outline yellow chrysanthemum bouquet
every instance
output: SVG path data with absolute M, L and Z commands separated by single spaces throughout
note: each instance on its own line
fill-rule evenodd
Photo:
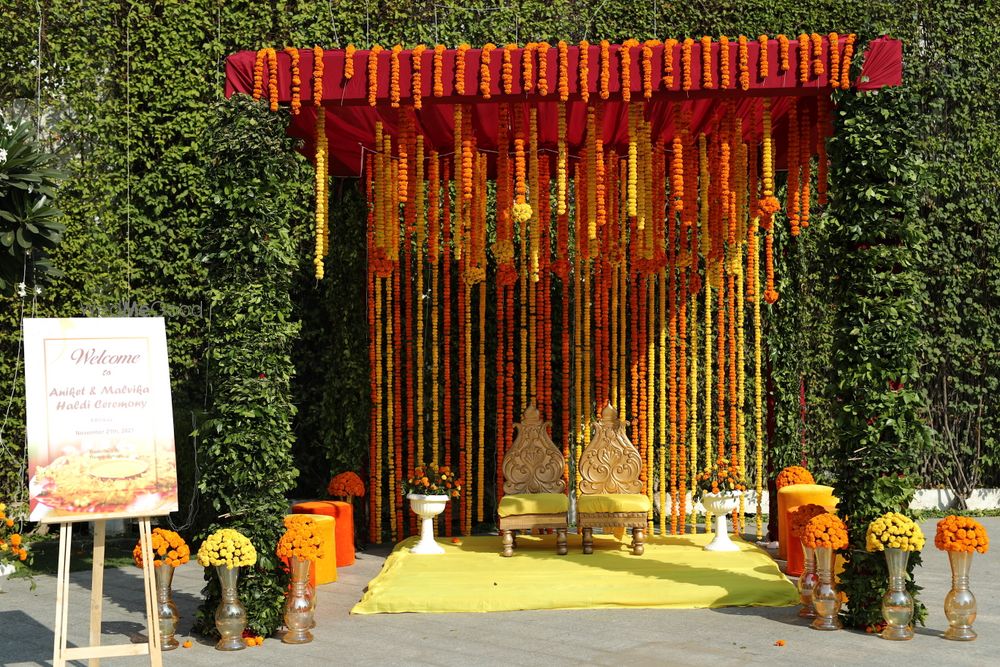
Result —
M 205 567 L 214 566 L 224 566 L 230 569 L 246 566 L 255 565 L 257 558 L 257 553 L 249 539 L 239 532 L 233 529 L 224 528 L 212 533 L 200 546 L 197 557 L 200 564 Z
M 887 548 L 895 548 L 905 551 L 921 551 L 924 545 L 925 538 L 919 526 L 912 519 L 898 512 L 889 512 L 869 523 L 866 534 L 866 547 L 869 552 L 883 551 Z

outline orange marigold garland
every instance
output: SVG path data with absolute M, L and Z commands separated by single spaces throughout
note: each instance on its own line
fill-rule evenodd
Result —
M 266 54 L 266 47 L 257 51 L 254 68 L 254 81 L 253 86 L 252 97 L 255 101 L 261 98 L 263 91 L 263 71 L 265 66 Z
M 690 91 L 692 86 L 692 77 L 691 66 L 693 42 L 692 38 L 686 38 L 682 45 L 682 91 Z
M 349 80 L 353 78 L 355 71 L 354 57 L 356 50 L 355 46 L 352 44 L 348 44 L 345 50 L 344 73 L 344 79 Z
M 578 78 L 579 76 L 578 86 L 582 101 L 586 104 L 589 102 L 589 51 L 590 45 L 587 40 L 581 40 L 578 46 Z
M 812 48 L 812 74 L 817 77 L 821 75 L 825 72 L 822 56 L 822 37 L 817 33 L 812 33 L 810 37 Z
M 501 74 L 502 72 L 502 92 L 507 95 L 512 94 L 513 76 L 513 72 L 512 55 L 517 46 L 516 44 L 508 44 L 503 48 Z
M 790 69 L 789 56 L 789 39 L 783 34 L 779 34 L 777 38 L 779 45 L 779 72 L 785 72 Z
M 808 82 L 810 77 L 810 37 L 805 33 L 801 33 L 798 38 L 798 52 L 797 52 L 799 72 L 799 81 L 804 84 Z
M 674 83 L 674 49 L 678 44 L 677 40 L 672 38 L 665 41 L 663 49 L 663 81 L 664 87 L 668 90 L 672 90 Z
M 402 46 L 398 44 L 392 47 L 390 59 L 390 106 L 393 108 L 399 108 L 401 96 L 400 84 L 399 61 L 399 55 L 402 50 Z
M 528 42 L 522 49 L 521 67 L 522 83 L 522 92 L 529 93 L 534 87 L 534 57 L 537 47 L 537 43 L 533 42 Z
M 622 99 L 626 103 L 630 103 L 631 93 L 631 50 L 638 42 L 634 39 L 628 39 L 619 47 L 620 69 L 620 79 Z
M 766 79 L 769 75 L 769 38 L 765 33 L 758 36 L 759 51 L 758 62 L 758 75 L 761 80 Z
M 545 96 L 549 94 L 548 64 L 548 53 L 550 46 L 548 42 L 541 42 L 537 45 L 538 59 L 538 68 L 537 83 L 538 95 Z
M 792 101 L 787 112 L 787 178 L 786 211 L 790 226 L 791 236 L 798 236 L 800 232 L 800 204 L 799 200 L 800 188 L 799 172 L 800 168 L 799 142 L 800 130 L 798 118 L 798 106 L 796 101 Z
M 375 44 L 371 48 L 368 55 L 367 70 L 368 68 L 368 102 L 371 107 L 375 106 L 377 101 L 378 81 L 377 82 L 378 70 L 378 55 L 383 49 L 379 44 Z
M 728 89 L 732 87 L 730 67 L 730 59 L 729 38 L 723 34 L 719 39 L 719 47 L 720 89 Z
M 268 48 L 266 51 L 267 62 L 269 75 L 268 86 L 270 110 L 275 113 L 278 109 L 278 91 L 277 68 L 277 60 L 276 51 L 272 48 Z
M 642 45 L 641 51 L 642 57 L 643 93 L 645 99 L 650 99 L 653 91 L 652 80 L 652 47 L 660 43 L 656 40 L 646 40 Z
M 291 96 L 290 107 L 293 115 L 299 115 L 301 108 L 301 80 L 299 68 L 299 62 L 300 58 L 298 49 L 293 47 L 285 47 L 284 52 L 289 55 L 290 59 L 291 83 Z
M 461 95 L 466 95 L 466 72 L 467 60 L 466 55 L 470 47 L 468 44 L 460 44 L 457 48 L 456 53 L 454 78 L 454 85 L 456 94 Z
M 845 46 L 840 75 L 840 88 L 845 90 L 850 88 L 851 84 L 850 77 L 850 71 L 854 49 L 854 44 L 856 39 L 856 35 L 852 33 L 847 36 Z
M 558 88 L 560 101 L 565 102 L 568 100 L 570 89 L 569 83 L 568 60 L 568 46 L 565 41 L 561 40 L 557 43 L 558 55 Z
M 491 98 L 490 81 L 490 70 L 491 52 L 497 48 L 493 43 L 488 43 L 482 47 L 480 57 L 480 80 L 479 87 L 481 95 L 487 100 Z
M 740 88 L 745 91 L 749 89 L 750 82 L 748 38 L 741 34 L 738 39 L 738 65 Z
M 702 73 L 702 88 L 706 89 L 710 89 L 714 87 L 712 68 L 711 64 L 712 60 L 711 53 L 711 47 L 712 41 L 711 37 L 706 35 L 700 38 Z
M 839 35 L 835 32 L 830 32 L 828 37 L 830 56 L 830 85 L 835 89 L 840 88 L 840 64 Z
M 608 100 L 610 93 L 609 89 L 610 75 L 610 45 L 608 40 L 601 40 L 600 45 L 600 83 L 599 94 L 601 99 Z
M 422 56 L 427 47 L 423 44 L 419 44 L 411 50 L 411 89 L 413 108 L 419 111 L 422 107 Z
M 433 97 L 442 97 L 444 93 L 443 78 L 443 56 L 446 49 L 443 44 L 436 44 L 434 50 L 432 67 Z

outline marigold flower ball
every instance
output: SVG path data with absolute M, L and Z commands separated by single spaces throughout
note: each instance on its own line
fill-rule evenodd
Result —
M 935 539 L 935 546 L 940 550 L 959 552 L 971 552 L 987 553 L 989 548 L 989 539 L 985 529 L 980 523 L 970 517 L 963 517 L 952 515 L 938 521 Z
M 919 551 L 923 548 L 925 541 L 924 535 L 919 527 L 912 519 L 898 512 L 889 512 L 871 522 L 866 532 L 866 550 L 871 551 L 882 551 L 886 548 L 895 548 L 907 551 Z
M 778 489 L 791 485 L 798 484 L 812 484 L 816 482 L 808 470 L 800 466 L 789 466 L 782 470 L 776 480 L 776 485 Z

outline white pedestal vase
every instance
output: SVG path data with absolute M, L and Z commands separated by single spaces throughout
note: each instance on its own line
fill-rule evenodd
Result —
M 701 501 L 706 510 L 715 516 L 717 522 L 714 539 L 703 549 L 709 551 L 738 551 L 739 547 L 730 538 L 727 526 L 727 516 L 739 506 L 740 491 L 728 491 L 716 494 L 708 493 L 703 495 Z
M 15 568 L 13 564 L 5 563 L 0 563 L 0 592 L 4 591 L 3 590 L 3 581 L 7 579 L 9 575 L 15 573 Z
M 411 553 L 424 555 L 443 554 L 445 550 L 435 541 L 433 529 L 434 518 L 443 512 L 449 499 L 446 495 L 407 494 L 411 508 L 421 519 L 421 534 L 419 542 L 410 549 Z

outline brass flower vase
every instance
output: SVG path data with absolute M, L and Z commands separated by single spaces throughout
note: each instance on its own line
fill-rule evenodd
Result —
M 804 556 L 803 565 L 803 571 L 798 580 L 798 587 L 801 606 L 798 615 L 804 618 L 816 618 L 816 612 L 813 603 L 813 590 L 818 582 L 818 578 L 816 572 L 816 558 L 814 549 L 807 546 L 802 542 L 801 544 Z
M 948 554 L 952 572 L 952 588 L 946 596 L 944 603 L 945 614 L 949 622 L 949 627 L 944 634 L 944 638 L 959 641 L 970 641 L 976 639 L 977 634 L 971 627 L 977 615 L 977 605 L 975 597 L 969 589 L 969 574 L 973 556 L 972 552 L 949 551 Z
M 291 575 L 291 584 L 286 594 L 286 599 L 284 609 L 284 620 L 287 630 L 282 638 L 282 642 L 290 644 L 299 644 L 308 643 L 313 640 L 313 636 L 309 630 L 314 627 L 313 602 L 312 598 L 309 594 L 309 578 L 312 561 L 291 556 L 289 560 Z
M 216 571 L 221 585 L 222 599 L 215 613 L 215 622 L 221 638 L 216 645 L 217 650 L 228 651 L 243 650 L 245 646 L 243 635 L 247 620 L 246 611 L 238 597 L 237 588 L 239 568 L 229 568 L 225 566 L 216 566 Z
M 833 550 L 828 547 L 815 547 L 815 556 L 817 571 L 817 581 L 812 593 L 812 600 L 816 615 L 811 625 L 814 629 L 826 631 L 840 630 L 843 626 L 839 618 L 841 602 L 833 583 Z
M 883 639 L 899 641 L 911 640 L 915 635 L 911 625 L 914 609 L 914 600 L 905 588 L 906 568 L 910 552 L 895 548 L 887 547 L 884 552 L 888 570 L 888 589 L 882 598 L 881 609 L 886 625 L 880 635 Z
M 154 568 L 154 573 L 157 603 L 156 610 L 161 638 L 161 650 L 166 651 L 175 649 L 180 645 L 175 637 L 176 629 L 179 618 L 178 610 L 172 599 L 171 587 L 175 568 L 170 565 L 162 564 Z

